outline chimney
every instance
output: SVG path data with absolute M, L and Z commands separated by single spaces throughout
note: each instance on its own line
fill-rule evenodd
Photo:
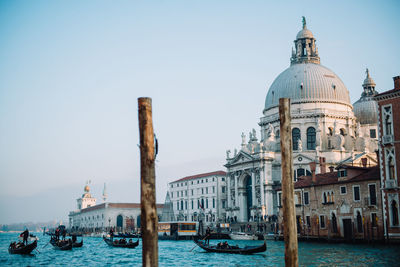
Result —
M 331 166 L 328 168 L 330 169 L 330 173 L 333 173 L 334 172 L 334 168 L 335 167 Z
M 367 166 L 367 158 L 361 158 L 362 165 L 365 169 Z
M 397 77 L 393 77 L 394 83 L 394 89 L 396 90 L 400 90 L 400 76 L 395 76 Z
M 312 174 L 312 182 L 315 183 L 316 183 L 316 176 L 315 172 L 316 168 L 316 162 L 310 162 L 309 165 L 310 165 L 310 169 Z
M 325 157 L 321 157 L 319 158 L 320 168 L 320 172 L 322 173 L 326 173 L 326 166 L 325 161 L 326 163 L 326 159 Z

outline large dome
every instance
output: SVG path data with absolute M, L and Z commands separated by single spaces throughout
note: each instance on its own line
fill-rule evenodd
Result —
M 327 68 L 319 64 L 309 63 L 302 63 L 298 64 L 294 64 L 280 74 L 273 82 L 267 94 L 265 105 L 265 110 L 275 107 L 279 105 L 279 98 L 290 98 L 292 103 L 323 102 L 339 103 L 351 106 L 349 93 L 343 82 L 341 80 L 336 74 Z

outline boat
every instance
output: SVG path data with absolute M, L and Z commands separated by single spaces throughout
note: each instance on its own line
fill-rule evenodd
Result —
M 9 247 L 8 250 L 10 254 L 30 254 L 37 246 L 37 240 L 35 240 L 35 241 L 29 244 L 20 246 L 21 247 L 16 248 L 16 247 L 12 245 L 14 244 L 15 246 L 15 242 L 12 242 Z
M 59 240 L 57 241 L 53 239 L 51 239 L 50 242 L 56 250 L 72 250 L 73 245 L 72 241 L 68 240 Z
M 232 240 L 258 240 L 258 236 L 254 234 L 250 234 L 242 232 L 236 232 L 234 233 L 229 234 L 229 235 Z
M 83 245 L 83 240 L 80 241 L 82 242 L 74 242 L 72 243 L 72 247 L 77 248 L 78 247 L 82 247 Z
M 103 237 L 104 240 L 107 244 L 108 245 L 112 247 L 117 247 L 130 248 L 134 248 L 138 246 L 139 244 L 139 239 L 135 242 L 130 243 L 128 242 L 124 244 L 120 244 L 119 242 L 114 243 L 112 240 L 105 237 Z M 115 240 L 113 241 L 117 241 L 119 240 Z
M 203 249 L 208 252 L 222 253 L 237 254 L 250 254 L 262 252 L 266 251 L 266 244 L 265 240 L 264 243 L 260 246 L 246 246 L 242 248 L 238 246 L 218 247 L 219 246 L 210 245 L 206 245 L 203 241 L 199 241 L 195 238 L 194 241 L 197 245 Z

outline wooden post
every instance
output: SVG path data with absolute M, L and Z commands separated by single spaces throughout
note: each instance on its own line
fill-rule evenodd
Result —
M 290 99 L 286 98 L 279 98 L 279 105 L 280 128 L 281 138 L 281 153 L 282 175 L 282 193 L 283 213 L 284 229 L 285 251 L 285 266 L 298 266 L 298 247 L 296 225 L 296 218 L 294 202 L 294 192 L 293 169 L 292 144 L 290 107 Z
M 138 98 L 138 108 L 140 143 L 141 173 L 141 217 L 142 247 L 142 266 L 154 267 L 158 266 L 158 220 L 155 197 L 155 157 L 154 138 L 152 118 L 152 113 L 151 98 Z

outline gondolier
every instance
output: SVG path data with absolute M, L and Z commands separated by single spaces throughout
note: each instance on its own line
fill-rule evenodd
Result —
M 27 228 L 25 231 L 21 233 L 21 235 L 23 238 L 23 242 L 26 246 L 28 242 L 29 232 Z
M 211 235 L 211 231 L 210 227 L 207 227 L 206 232 L 205 242 L 208 246 L 209 244 L 210 237 Z

